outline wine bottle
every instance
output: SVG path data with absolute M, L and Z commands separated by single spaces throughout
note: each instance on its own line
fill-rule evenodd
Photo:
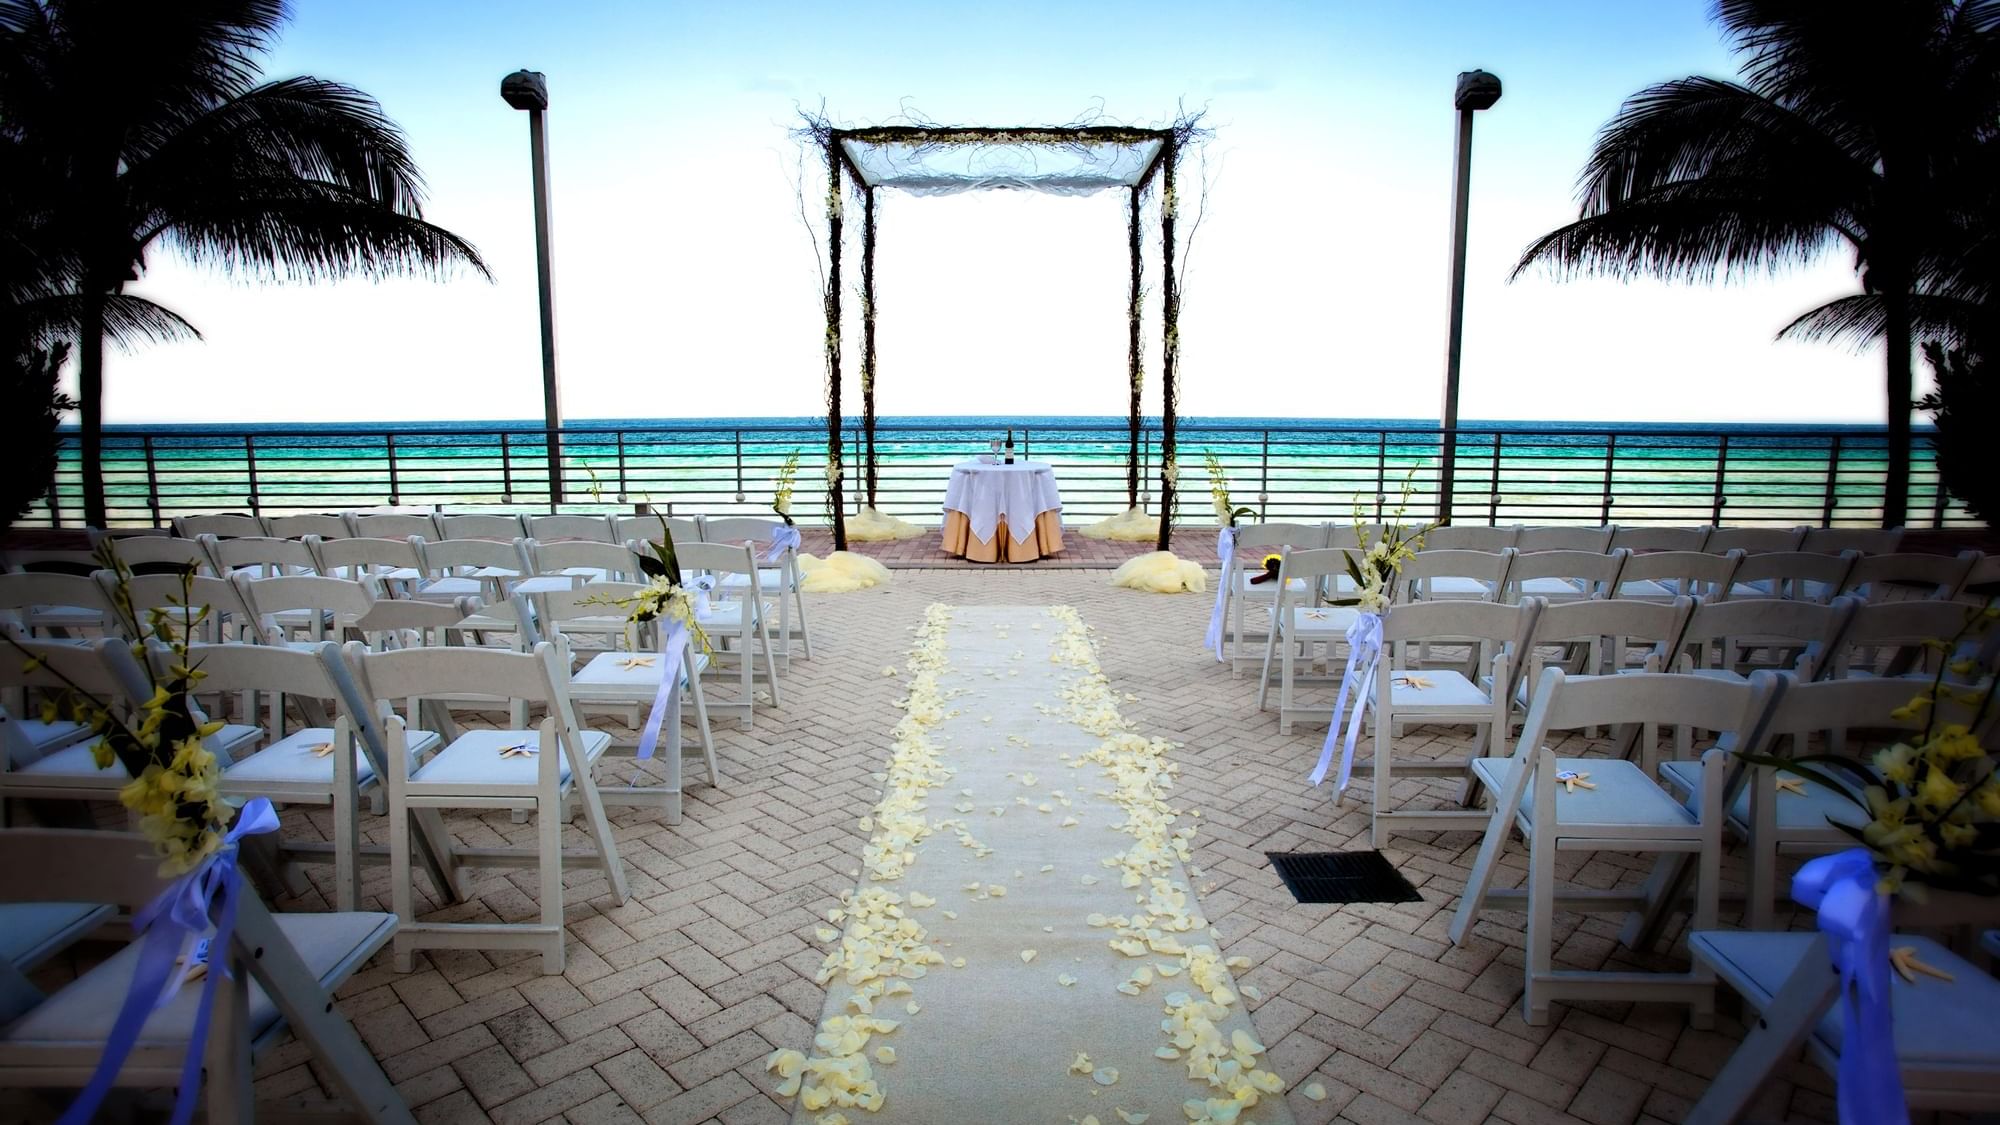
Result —
M 1015 460 L 1014 453 L 1014 443 L 1013 430 L 1009 428 L 1006 439 L 1005 448 L 1005 464 L 1013 464 Z

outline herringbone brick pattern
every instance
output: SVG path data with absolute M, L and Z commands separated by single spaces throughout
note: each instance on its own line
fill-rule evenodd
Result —
M 1265 850 L 1367 848 L 1366 804 L 1334 805 L 1304 783 L 1321 735 L 1311 728 L 1280 737 L 1274 717 L 1255 713 L 1253 679 L 1232 677 L 1199 647 L 1208 600 L 1114 590 L 1105 572 L 1006 568 L 898 571 L 888 587 L 812 601 L 817 659 L 792 665 L 782 710 L 760 709 L 753 733 L 719 721 L 726 787 L 692 786 L 683 824 L 671 828 L 650 811 L 615 814 L 633 895 L 614 908 L 600 873 L 568 875 L 568 972 L 548 978 L 534 956 L 433 952 L 406 976 L 380 958 L 343 989 L 340 1002 L 423 1122 L 783 1122 L 790 1111 L 760 1067 L 773 1047 L 808 1048 L 824 994 L 816 984 L 819 915 L 855 882 L 862 813 L 872 805 L 900 687 L 880 669 L 901 660 L 925 604 L 1073 604 L 1096 629 L 1105 673 L 1138 699 L 1122 708 L 1144 731 L 1181 741 L 1180 800 L 1201 812 L 1193 878 L 1228 953 L 1256 963 L 1239 979 L 1262 990 L 1254 1016 L 1301 1123 L 1678 1122 L 1742 1034 L 1726 1013 L 1712 1032 L 1691 1030 L 1681 1009 L 1627 1004 L 1560 1005 L 1554 1026 L 1531 1029 L 1520 1018 L 1523 915 L 1491 913 L 1462 948 L 1444 934 L 1478 840 L 1470 832 L 1401 837 L 1389 856 L 1425 894 L 1421 904 L 1336 907 L 1296 905 L 1263 858 Z M 1617 918 L 1558 914 L 1563 965 L 1684 963 L 1684 947 L 1642 958 L 1616 944 Z M 1830 1081 L 1803 1062 L 1764 1095 L 1760 1118 L 1831 1119 Z M 438 916 L 521 918 L 535 911 L 532 871 L 481 874 L 476 901 Z M 321 1100 L 321 1085 L 302 1046 L 285 1044 L 259 1065 L 259 1100 Z M 1567 877 L 1599 887 L 1638 881 L 1642 859 L 1597 856 L 1564 865 Z M 466 844 L 532 843 L 532 826 L 463 814 L 451 823 Z M 1440 749 L 1464 750 L 1456 731 L 1412 730 L 1408 745 L 1434 734 Z M 324 910 L 323 884 L 285 907 Z M 387 874 L 371 868 L 369 895 L 387 901 Z M 319 824 L 292 812 L 286 831 L 309 834 Z M 1329 1094 L 1315 1103 L 1295 1091 L 1314 1080 Z M 1502 879 L 1519 882 L 1524 857 Z

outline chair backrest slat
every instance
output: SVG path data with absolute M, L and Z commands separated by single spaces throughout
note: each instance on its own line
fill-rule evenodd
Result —
M 1764 552 L 1745 556 L 1731 579 L 1734 586 L 1768 583 L 1770 596 L 1822 602 L 1830 601 L 1843 587 L 1859 555 L 1851 550 L 1838 553 L 1809 552 Z M 1745 597 L 1740 591 L 1732 593 L 1732 597 Z
M 615 542 L 623 543 L 633 540 L 651 542 L 660 538 L 663 519 L 676 544 L 698 542 L 704 539 L 699 518 L 663 517 L 656 515 L 614 517 Z
M 1445 577 L 1470 579 L 1486 586 L 1495 598 L 1504 586 L 1516 556 L 1512 547 L 1504 547 L 1495 551 L 1450 548 L 1432 549 L 1428 545 L 1405 562 L 1398 575 L 1398 600 L 1410 601 L 1410 592 L 1421 585 Z
M 1701 549 L 1707 553 L 1720 554 L 1733 550 L 1740 550 L 1746 553 L 1769 552 L 1788 552 L 1800 550 L 1808 529 L 1802 526 L 1787 528 L 1749 527 L 1715 527 Z
M 484 539 L 424 540 L 417 544 L 424 572 L 431 576 L 441 576 L 455 570 L 490 567 L 524 573 L 530 568 L 525 539 L 517 538 L 506 542 Z
M 1845 581 L 1844 592 L 1861 591 L 1865 586 L 1870 600 L 1882 601 L 1889 592 L 1888 587 L 1898 585 L 1916 588 L 1910 592 L 1931 598 L 1949 598 L 1959 590 L 1972 566 L 1973 558 L 1965 554 L 1955 556 L 1915 553 L 1897 553 L 1866 556 L 1856 560 Z
M 120 561 L 137 573 L 166 573 L 192 566 L 200 574 L 213 575 L 216 567 L 208 553 L 197 539 L 150 535 L 115 536 L 113 547 Z
M 1522 555 L 1550 551 L 1593 552 L 1602 554 L 1610 550 L 1612 538 L 1618 529 L 1611 525 L 1598 526 L 1530 526 L 1522 528 L 1514 545 Z
M 278 538 L 301 539 L 307 536 L 317 536 L 324 540 L 352 538 L 353 532 L 346 517 L 339 514 L 319 513 L 268 517 L 267 522 L 270 536 Z
M 249 537 L 221 539 L 205 535 L 197 539 L 207 551 L 219 572 L 241 569 L 254 569 L 289 574 L 316 573 L 318 561 L 304 542 L 276 537 Z
M 527 533 L 523 517 L 518 514 L 477 514 L 437 515 L 435 519 L 441 540 L 471 539 L 494 540 L 509 542 L 525 537 Z
M 1520 524 L 1491 526 L 1467 524 L 1454 524 L 1436 528 L 1425 535 L 1423 550 L 1495 552 L 1515 547 L 1523 529 Z
M 1631 552 L 1620 549 L 1609 553 L 1562 549 L 1549 549 L 1530 553 L 1517 553 L 1507 574 L 1508 597 L 1519 597 L 1523 582 L 1538 579 L 1562 579 L 1578 584 L 1580 594 L 1590 597 L 1609 597 Z
M 1850 551 L 1865 555 L 1894 553 L 1899 549 L 1904 533 L 1902 528 L 1811 528 L 1806 534 L 1800 550 L 1830 554 L 1839 554 Z
M 202 535 L 211 535 L 224 539 L 242 537 L 262 537 L 269 534 L 266 522 L 257 515 L 242 513 L 220 513 L 212 514 L 177 516 L 171 520 L 175 535 L 192 540 Z
M 620 544 L 579 540 L 556 542 L 530 540 L 528 546 L 534 572 L 541 575 L 558 574 L 573 567 L 604 571 L 610 580 L 636 579 L 640 574 L 636 558 L 630 549 Z
M 1235 536 L 1236 551 L 1240 552 L 1257 548 L 1269 548 L 1274 551 L 1288 545 L 1296 550 L 1314 550 L 1326 546 L 1328 532 L 1327 525 L 1283 522 L 1266 522 L 1237 526 Z
M 565 540 L 575 540 L 617 544 L 612 519 L 602 515 L 553 514 L 528 517 L 528 537 L 543 542 Z
M 1718 555 L 1689 551 L 1657 551 L 1632 554 L 1621 572 L 1619 588 L 1622 593 L 1635 583 L 1649 582 L 1666 584 L 1677 594 L 1688 594 L 1709 597 L 1726 597 L 1735 572 L 1744 555 L 1739 549 Z
M 388 538 L 401 539 L 415 536 L 427 539 L 440 538 L 434 516 L 428 513 L 390 512 L 348 512 L 347 517 L 352 536 L 358 538 Z
M 420 571 L 423 565 L 417 545 L 420 540 L 416 537 L 392 538 L 356 537 L 328 540 L 308 536 L 306 543 L 319 562 L 321 574 L 354 576 L 359 572 L 373 573 L 385 570 L 404 569 Z

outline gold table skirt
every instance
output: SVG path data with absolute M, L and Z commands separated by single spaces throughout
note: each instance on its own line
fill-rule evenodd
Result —
M 1060 553 L 1063 549 L 1060 509 L 1043 512 L 1037 515 L 1034 534 L 1024 541 L 1012 538 L 1004 518 L 997 524 L 992 540 L 982 540 L 973 536 L 968 519 L 963 512 L 948 509 L 944 511 L 943 546 L 946 553 L 973 561 L 989 563 L 1000 562 L 1016 563 L 1033 561 L 1045 555 Z

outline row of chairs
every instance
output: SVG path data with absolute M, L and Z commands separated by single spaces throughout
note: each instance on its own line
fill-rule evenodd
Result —
M 616 543 L 658 536 L 661 516 L 647 515 L 484 513 L 449 514 L 430 510 L 388 509 L 274 516 L 233 513 L 176 516 L 170 521 L 173 535 L 189 539 L 206 533 L 221 538 L 275 537 L 280 538 L 404 538 L 415 535 L 428 539 L 484 538 L 508 540 L 523 537 L 551 540 L 572 539 Z M 699 515 L 691 517 L 665 517 L 676 538 L 700 539 L 698 528 L 707 518 Z

